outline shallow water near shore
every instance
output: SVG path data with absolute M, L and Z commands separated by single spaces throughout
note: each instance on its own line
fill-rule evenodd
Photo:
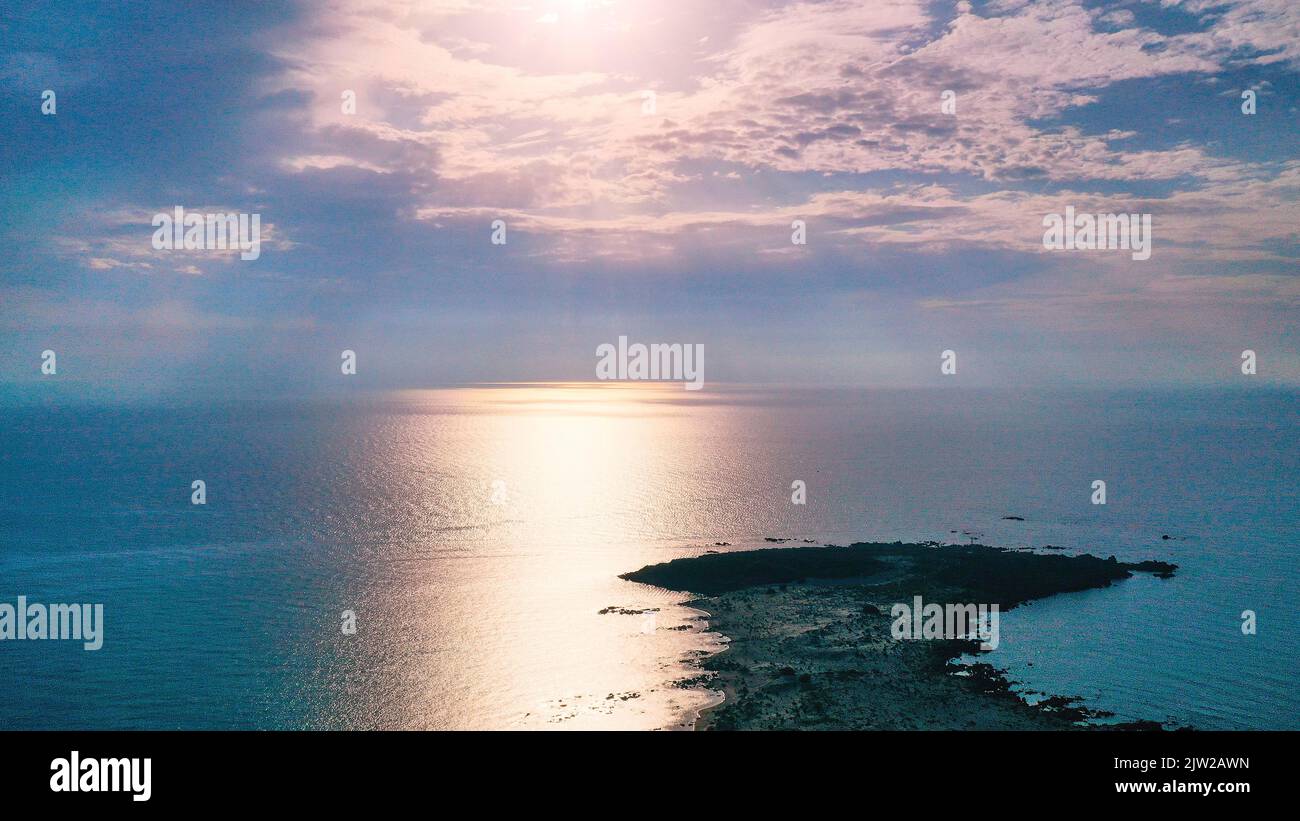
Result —
M 617 574 L 682 555 L 765 546 L 767 537 L 845 544 L 854 541 L 958 541 L 1174 561 L 1181 569 L 1168 581 L 1139 576 L 1108 588 L 1047 598 L 1002 614 L 1000 648 L 982 659 L 1008 668 L 1025 689 L 1078 696 L 1119 716 L 1210 728 L 1299 728 L 1300 696 L 1290 684 L 1300 631 L 1300 518 L 1295 487 L 1297 398 L 1293 393 L 1017 393 L 963 390 L 875 391 L 616 385 L 534 385 L 406 392 L 333 401 L 232 403 L 217 407 L 9 408 L 0 417 L 0 601 L 103 602 L 105 649 L 87 653 L 75 642 L 0 643 L 0 727 L 669 728 L 682 726 L 713 697 L 692 682 L 691 657 L 718 647 L 682 595 L 621 581 Z M 1092 480 L 1107 480 L 1107 505 L 1090 504 Z M 207 482 L 207 505 L 190 505 L 190 482 Z M 807 482 L 807 505 L 791 505 L 790 484 Z M 1241 635 L 1241 612 L 1258 616 L 1258 634 Z M 343 610 L 357 613 L 357 635 L 341 634 Z

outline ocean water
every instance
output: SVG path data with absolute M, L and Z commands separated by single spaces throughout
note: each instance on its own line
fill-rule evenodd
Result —
M 912 391 L 827 390 L 605 384 L 507 386 L 407 392 L 306 402 L 238 402 L 170 407 L 11 406 L 0 415 L 0 601 L 101 602 L 105 609 L 105 647 L 93 653 L 70 641 L 0 641 L 0 728 L 669 728 L 685 726 L 714 696 L 690 682 L 690 659 L 718 646 L 680 595 L 620 581 L 617 574 L 678 556 L 763 546 L 766 536 L 842 544 L 856 540 L 981 541 L 988 544 L 1175 561 L 1181 568 L 1172 580 L 1139 576 L 1105 589 L 1054 597 L 1003 614 L 999 649 L 987 657 L 1028 689 L 1074 696 L 1117 715 L 1208 728 L 1300 728 L 1300 692 L 1292 684 L 1300 633 L 1300 511 L 1297 506 L 1297 396 L 1286 392 L 1052 393 L 936 389 Z M 1091 504 L 1093 479 L 1107 481 L 1107 505 Z M 194 479 L 206 482 L 207 505 L 189 503 Z M 794 480 L 807 483 L 807 505 L 790 503 Z M 1241 633 L 1244 610 L 1256 612 L 1257 634 Z M 346 609 L 356 613 L 356 634 L 340 629 Z

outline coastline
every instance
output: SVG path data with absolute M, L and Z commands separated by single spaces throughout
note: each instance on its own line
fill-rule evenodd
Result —
M 1124 563 L 1091 555 L 1067 556 L 1028 553 L 981 545 L 855 543 L 849 546 L 799 547 L 710 554 L 643 567 L 620 578 L 698 595 L 684 605 L 707 614 L 708 630 L 728 638 L 726 648 L 696 661 L 702 676 L 712 676 L 705 686 L 723 694 L 720 700 L 697 711 L 694 729 L 974 729 L 978 730 L 1161 729 L 1160 723 L 1145 721 L 1100 725 L 1089 723 L 1108 714 L 1083 708 L 1073 696 L 1051 695 L 1031 705 L 1011 689 L 1011 682 L 988 663 L 953 665 L 954 658 L 979 651 L 979 641 L 967 638 L 902 640 L 891 637 L 890 607 L 919 595 L 932 602 L 984 602 L 1006 611 L 1025 602 L 1059 593 L 1107 586 L 1142 571 L 1167 579 L 1177 567 L 1163 562 Z

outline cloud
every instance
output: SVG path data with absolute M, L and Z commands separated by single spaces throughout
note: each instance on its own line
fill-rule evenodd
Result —
M 693 75 L 667 88 L 654 74 L 630 75 L 616 59 L 605 70 L 562 73 L 523 70 L 527 57 L 500 53 L 490 41 L 497 26 L 507 42 L 521 22 L 507 4 L 434 4 L 421 15 L 385 13 L 372 6 L 332 6 L 328 28 L 311 28 L 276 49 L 291 68 L 281 82 L 313 94 L 311 130 L 319 144 L 304 154 L 371 169 L 421 171 L 437 178 L 427 204 L 438 204 L 446 191 L 462 202 L 513 207 L 525 202 L 536 208 L 618 208 L 674 200 L 683 162 L 708 162 L 788 173 L 869 173 L 903 168 L 922 173 L 959 173 L 1012 184 L 1027 179 L 1167 180 L 1238 173 L 1234 164 L 1190 146 L 1132 151 L 1113 138 L 1039 122 L 1094 103 L 1098 92 L 1117 82 L 1191 73 L 1211 74 L 1241 57 L 1214 44 L 1249 41 L 1264 49 L 1252 6 L 1192 6 L 1211 26 L 1205 34 L 1165 36 L 1132 24 L 1132 20 L 1062 0 L 1001 4 L 987 17 L 968 11 L 944 23 L 927 3 L 905 0 L 869 4 L 832 0 L 787 4 L 756 13 L 748 5 L 728 4 L 727 36 L 692 44 L 709 48 Z M 618 25 L 588 30 L 566 20 L 569 39 L 586 49 L 619 31 Z M 367 114 L 350 117 L 339 112 L 338 90 L 356 85 Z M 940 92 L 955 90 L 959 116 L 940 113 Z M 439 33 L 455 20 L 488 42 Z M 656 88 L 655 112 L 647 117 L 640 106 L 645 88 Z M 664 16 L 683 27 L 683 6 L 666 4 Z M 1280 6 L 1270 11 L 1289 25 L 1297 15 Z
M 1176 39 L 1180 47 L 1204 54 L 1224 65 L 1263 65 L 1279 63 L 1287 64 L 1293 69 L 1300 67 L 1300 7 L 1290 0 L 1239 0 L 1235 2 L 1220 0 L 1159 0 L 1161 6 L 1181 9 L 1195 15 L 1208 26 L 1206 31 L 1182 35 Z
M 134 206 L 91 204 L 81 210 L 76 219 L 53 228 L 52 246 L 59 258 L 75 260 L 92 271 L 131 270 L 154 274 L 170 272 L 196 276 L 217 265 L 229 265 L 240 261 L 241 249 L 232 244 L 229 249 L 199 250 L 158 250 L 152 246 L 154 214 L 172 215 L 176 204 L 159 205 L 153 209 Z M 268 250 L 287 251 L 295 246 L 273 220 L 261 219 L 260 224 L 260 248 L 263 253 Z M 181 204 L 188 213 L 215 214 L 239 214 L 240 210 L 230 206 L 192 206 Z

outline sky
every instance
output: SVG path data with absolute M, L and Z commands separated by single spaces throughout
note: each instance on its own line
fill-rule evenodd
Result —
M 1300 6 L 1292 0 L 1175 0 L 992 2 L 697 0 L 433 0 L 425 2 L 14 4 L 4 0 L 0 19 L 0 400 L 111 399 L 322 393 L 340 389 L 340 351 L 358 354 L 348 391 L 595 377 L 597 346 L 618 340 L 704 345 L 706 381 L 904 387 L 943 384 L 940 352 L 955 350 L 962 385 L 1029 388 L 1300 383 L 1296 322 L 1300 288 Z M 260 214 L 261 256 L 153 248 L 153 217 L 175 209 Z M 1045 249 L 1043 216 L 1064 211 L 1152 215 L 1151 258 L 1136 261 L 1128 251 Z M 1258 374 L 1240 373 L 1244 349 L 1257 352 Z M 57 352 L 57 375 L 41 374 L 42 351 Z M 505 221 L 505 244 L 492 243 L 493 221 Z M 44 91 L 55 91 L 56 112 L 42 113 Z M 803 220 L 806 243 L 792 243 L 794 221 Z

